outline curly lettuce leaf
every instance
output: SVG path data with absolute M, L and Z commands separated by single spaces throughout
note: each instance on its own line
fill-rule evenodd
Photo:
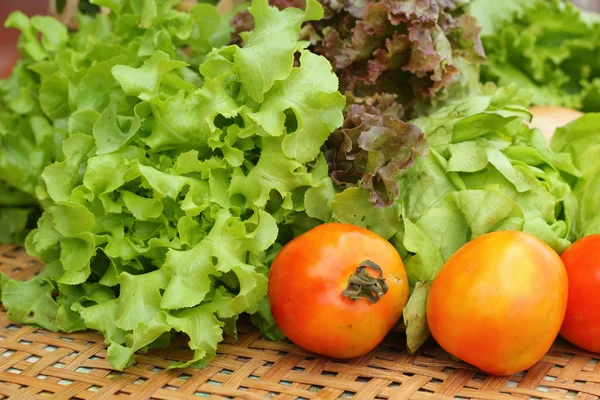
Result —
M 65 331 L 92 329 L 102 332 L 108 345 L 108 359 L 117 370 L 135 363 L 135 352 L 168 345 L 174 331 L 187 335 L 194 356 L 190 361 L 175 363 L 171 367 L 203 367 L 211 361 L 224 334 L 235 335 L 237 318 L 244 312 L 270 337 L 281 338 L 266 304 L 268 266 L 289 236 L 314 224 L 306 213 L 304 194 L 327 178 L 327 164 L 320 150 L 330 133 L 342 123 L 345 98 L 338 90 L 338 80 L 327 60 L 308 51 L 299 39 L 302 22 L 323 15 L 318 3 L 310 3 L 306 10 L 273 8 L 264 0 L 256 0 L 251 9 L 259 23 L 255 32 L 248 34 L 248 46 L 211 47 L 198 68 L 189 68 L 197 54 L 185 55 L 180 47 L 201 42 L 207 45 L 218 32 L 217 20 L 203 26 L 202 10 L 213 13 L 213 7 L 201 3 L 188 14 L 170 9 L 174 2 L 96 2 L 112 9 L 109 16 L 97 15 L 92 23 L 69 35 L 67 42 L 57 41 L 41 62 L 33 62 L 27 70 L 39 75 L 40 104 L 29 109 L 27 102 L 17 101 L 9 122 L 28 124 L 28 118 L 42 115 L 52 137 L 52 127 L 59 127 L 66 137 L 58 142 L 61 151 L 49 165 L 39 164 L 41 179 L 26 178 L 35 194 L 46 203 L 46 210 L 26 240 L 27 251 L 43 260 L 52 274 L 21 283 L 3 277 L 1 299 L 13 320 Z M 21 290 L 27 292 L 21 299 L 15 294 Z M 265 68 L 278 72 L 266 76 Z M 267 34 L 276 26 L 278 35 Z
M 474 0 L 470 2 L 469 13 L 475 17 L 482 28 L 481 33 L 482 36 L 489 36 L 500 30 L 503 24 L 517 16 L 522 17 L 525 12 L 530 0 L 506 0 L 502 2 L 491 2 L 484 0 Z
M 419 128 L 402 120 L 410 115 L 431 113 L 433 105 L 465 92 L 475 91 L 479 85 L 477 66 L 485 60 L 476 20 L 465 12 L 464 2 L 382 2 L 364 3 L 350 1 L 340 5 L 326 0 L 322 2 L 325 19 L 315 21 L 305 18 L 301 33 L 311 50 L 326 57 L 332 65 L 339 78 L 339 89 L 348 99 L 343 126 L 330 137 L 324 150 L 330 170 L 330 176 L 336 185 L 346 187 L 362 186 L 369 191 L 371 203 L 378 207 L 389 207 L 400 194 L 394 178 L 396 174 L 412 165 L 415 158 L 426 154 L 426 142 Z M 300 151 L 307 153 L 307 160 L 319 151 L 298 140 L 306 136 L 304 132 L 326 131 L 297 111 L 292 104 L 277 98 L 278 110 L 261 110 L 256 121 L 265 122 L 277 129 L 290 122 L 298 129 L 285 145 L 287 155 Z M 236 30 L 232 43 L 243 41 L 246 47 L 253 36 L 246 31 L 264 29 L 253 22 L 254 6 L 248 11 L 238 13 L 232 22 Z M 313 6 L 311 2 L 271 0 L 271 4 L 284 11 L 298 7 L 309 13 Z M 264 85 L 269 86 L 271 75 L 278 72 L 271 66 Z M 460 73 L 459 66 L 465 70 L 465 74 Z
M 400 170 L 404 170 L 412 165 L 416 157 L 427 155 L 427 145 L 422 131 L 414 125 L 384 114 L 377 107 L 358 105 L 354 104 L 350 106 L 346 113 L 342 127 L 334 131 L 328 139 L 325 148 L 325 154 L 329 165 L 330 175 L 337 186 L 352 187 L 360 185 L 369 191 L 369 201 L 378 207 L 390 206 L 399 194 L 399 189 L 395 179 Z
M 267 93 L 268 99 L 264 102 L 259 111 L 251 116 L 256 122 L 262 126 L 269 135 L 278 136 L 284 129 L 288 133 L 283 140 L 282 147 L 286 157 L 296 159 L 303 163 L 315 159 L 320 153 L 320 147 L 315 147 L 314 143 L 321 143 L 328 139 L 331 132 L 343 123 L 337 110 L 345 105 L 345 101 L 342 95 L 337 93 L 338 81 L 334 76 L 315 77 L 312 72 L 316 69 L 329 68 L 328 61 L 307 51 L 302 51 L 299 60 L 300 66 L 290 71 L 289 78 L 274 85 Z M 331 91 L 331 95 L 318 98 L 314 97 L 314 93 L 320 90 Z
M 0 82 L 0 179 L 17 189 L 38 196 L 43 203 L 45 197 L 38 187 L 40 175 L 45 167 L 62 159 L 62 142 L 72 133 L 89 133 L 96 123 L 95 134 L 103 151 L 108 151 L 125 141 L 120 136 L 132 137 L 135 124 L 129 124 L 130 113 L 122 113 L 129 107 L 126 96 L 132 88 L 122 92 L 111 72 L 112 67 L 120 63 L 122 68 L 138 68 L 137 62 L 157 52 L 168 54 L 169 62 L 181 67 L 183 60 L 196 65 L 214 48 L 225 44 L 229 38 L 230 29 L 225 17 L 221 18 L 213 6 L 198 4 L 188 14 L 171 8 L 178 2 L 147 2 L 146 7 L 140 7 L 140 2 L 101 2 L 97 4 L 110 8 L 113 14 L 89 13 L 78 15 L 78 30 L 70 32 L 54 18 L 37 16 L 30 19 L 18 10 L 9 16 L 4 25 L 21 30 L 18 46 L 22 56 L 10 77 Z M 190 69 L 185 69 L 166 77 L 170 85 L 176 87 L 202 79 Z M 138 84 L 147 88 L 158 81 L 137 75 Z M 186 52 L 190 45 L 204 43 L 203 47 L 197 46 L 189 56 Z M 208 25 L 202 16 L 212 12 L 212 23 Z M 116 113 L 105 109 L 111 101 L 115 103 Z M 122 65 L 128 61 L 134 65 Z M 106 111 L 100 119 L 100 111 Z M 127 133 L 121 133 L 127 125 Z
M 538 105 L 561 106 L 578 109 L 588 112 L 597 112 L 600 108 L 600 55 L 597 44 L 600 38 L 600 22 L 589 18 L 571 2 L 563 0 L 509 1 L 491 4 L 483 0 L 474 0 L 470 10 L 483 26 L 482 40 L 488 59 L 488 64 L 482 67 L 482 82 L 495 82 L 502 87 L 514 82 L 522 88 L 531 89 L 533 94 L 531 104 Z
M 415 2 L 362 2 L 350 1 L 342 3 L 326 0 L 320 0 L 324 8 L 325 20 L 306 23 L 302 28 L 302 36 L 316 53 L 323 55 L 330 61 L 339 77 L 341 91 L 355 97 L 375 99 L 381 96 L 390 96 L 395 103 L 396 118 L 401 118 L 426 104 L 460 79 L 461 73 L 458 67 L 463 59 L 476 66 L 486 60 L 475 18 L 465 13 L 465 2 L 452 1 L 442 2 L 431 0 Z M 236 43 L 247 38 L 245 31 L 252 30 L 255 24 L 251 14 L 244 10 L 231 20 L 235 31 L 232 42 Z M 285 10 L 289 7 L 310 8 L 305 1 L 285 1 L 271 0 L 271 4 Z
M 267 2 L 253 2 L 249 11 L 256 23 L 254 28 L 251 32 L 242 34 L 245 44 L 235 55 L 235 68 L 250 97 L 259 103 L 263 102 L 265 92 L 269 91 L 276 81 L 286 78 L 290 75 L 294 62 L 294 52 L 299 49 L 298 39 L 302 22 L 323 18 L 323 10 L 315 0 L 308 0 L 305 12 L 297 8 L 287 8 L 281 11 L 269 6 Z

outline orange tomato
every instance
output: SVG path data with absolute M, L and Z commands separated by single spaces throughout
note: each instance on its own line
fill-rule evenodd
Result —
M 569 281 L 569 294 L 566 314 L 560 334 L 566 339 L 579 347 L 592 352 L 600 353 L 600 298 L 598 294 L 600 290 L 600 234 L 596 234 L 581 239 L 576 242 L 561 255 L 566 268 Z
M 532 235 L 517 231 L 501 231 L 484 235 L 466 244 L 453 255 L 442 268 L 432 284 L 427 302 L 427 319 L 433 337 L 446 351 L 464 361 L 494 375 L 510 375 L 529 368 L 542 358 L 550 348 L 558 333 L 564 317 L 567 304 L 568 286 L 566 270 L 559 256 L 546 244 Z
M 372 232 L 356 226 L 338 223 L 331 223 L 318 226 L 294 239 L 283 248 L 274 260 L 269 273 L 269 299 L 274 319 L 281 330 L 289 339 L 302 348 L 323 355 L 336 358 L 353 358 L 369 352 L 379 344 L 399 319 L 408 297 L 408 282 L 403 263 L 396 249 L 386 240 Z

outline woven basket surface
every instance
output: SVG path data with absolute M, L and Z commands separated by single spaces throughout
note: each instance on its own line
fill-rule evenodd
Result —
M 584 352 L 559 340 L 541 361 L 527 372 L 510 377 L 494 377 L 485 375 L 469 365 L 455 361 L 434 343 L 427 343 L 415 356 L 404 352 L 402 336 L 395 332 L 373 352 L 362 357 L 348 361 L 333 360 L 315 356 L 289 343 L 268 341 L 248 325 L 240 325 L 238 341 L 228 338 L 219 346 L 217 358 L 205 369 L 167 370 L 172 361 L 189 359 L 192 355 L 183 336 L 168 348 L 137 355 L 137 363 L 123 372 L 113 371 L 106 359 L 106 345 L 100 335 L 90 332 L 70 334 L 54 333 L 28 326 L 20 326 L 7 321 L 5 311 L 0 311 L 0 398 L 23 399 L 45 398 L 66 399 L 107 399 L 111 398 L 156 399 L 191 399 L 200 396 L 222 399 L 307 398 L 330 399 L 353 397 L 359 399 L 447 399 L 451 398 L 488 399 L 526 398 L 535 399 L 600 399 L 600 356 Z M 0 270 L 15 279 L 25 279 L 40 271 L 44 266 L 17 246 L 0 246 Z

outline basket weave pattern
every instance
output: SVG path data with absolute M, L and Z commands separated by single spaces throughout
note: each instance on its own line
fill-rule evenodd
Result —
M 349 397 L 360 399 L 436 399 L 463 398 L 491 400 L 513 398 L 562 399 L 598 399 L 600 395 L 600 367 L 599 356 L 579 350 L 561 341 L 557 342 L 543 360 L 525 373 L 509 377 L 490 377 L 463 363 L 454 361 L 450 356 L 433 343 L 428 343 L 414 356 L 403 351 L 402 337 L 395 332 L 374 351 L 362 357 L 348 361 L 333 360 L 315 356 L 289 343 L 265 340 L 259 333 L 248 325 L 240 325 L 238 341 L 228 338 L 219 346 L 217 358 L 205 369 L 167 369 L 173 360 L 188 360 L 193 355 L 187 346 L 185 337 L 180 337 L 169 348 L 136 355 L 137 364 L 122 372 L 112 370 L 106 358 L 106 345 L 100 335 L 90 332 L 70 334 L 54 333 L 28 326 L 19 326 L 10 322 L 2 310 L 0 314 L 0 398 L 109 399 L 129 398 L 136 399 L 190 399 L 202 396 L 214 398 L 263 399 L 268 397 L 333 399 Z M 40 271 L 43 266 L 17 246 L 0 246 L 0 270 L 13 278 L 25 279 Z

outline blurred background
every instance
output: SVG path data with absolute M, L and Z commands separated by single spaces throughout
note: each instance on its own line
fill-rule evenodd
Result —
M 16 1 L 10 0 L 0 0 L 0 78 L 8 76 L 12 67 L 16 61 L 18 56 L 15 46 L 19 35 L 19 31 L 15 29 L 10 29 L 4 28 L 4 22 L 11 11 L 18 9 L 30 16 L 40 14 L 48 14 L 49 10 L 49 2 L 45 0 L 20 0 Z
M 600 12 L 600 0 L 573 0 L 573 3 L 586 10 Z
M 0 79 L 8 76 L 18 57 L 18 53 L 16 50 L 16 44 L 19 33 L 16 29 L 12 29 L 4 28 L 3 23 L 12 10 L 18 9 L 29 16 L 36 15 L 43 15 L 52 14 L 58 17 L 64 23 L 70 23 L 77 10 L 78 5 L 76 0 L 0 0 L 0 42 Z M 593 11 L 600 12 L 600 0 L 572 0 L 574 4 L 587 11 Z M 60 14 L 57 13 L 56 6 L 61 10 Z

